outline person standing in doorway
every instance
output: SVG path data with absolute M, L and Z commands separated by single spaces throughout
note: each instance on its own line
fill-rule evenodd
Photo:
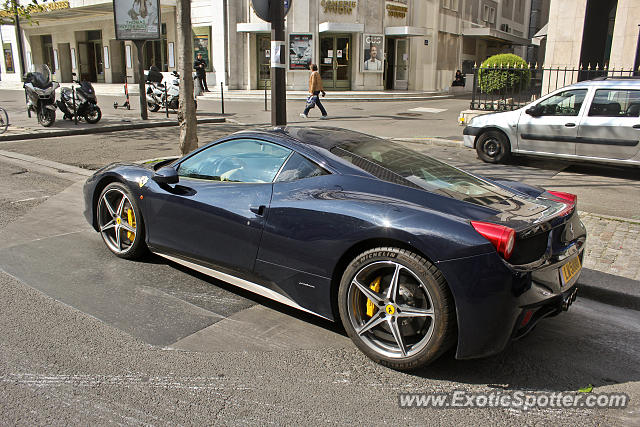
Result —
M 200 83 L 199 83 L 202 91 L 209 92 L 206 80 L 206 73 L 207 63 L 203 58 L 201 53 L 198 53 L 195 61 L 194 62 L 194 68 L 196 72 L 196 75 Z
M 303 113 L 299 115 L 304 118 L 308 118 L 308 113 L 310 109 L 317 105 L 320 110 L 322 114 L 322 119 L 326 119 L 328 117 L 327 112 L 320 101 L 319 94 L 322 93 L 323 98 L 326 94 L 323 89 L 322 80 L 316 64 L 310 64 L 311 72 L 309 80 L 309 93 L 311 94 Z

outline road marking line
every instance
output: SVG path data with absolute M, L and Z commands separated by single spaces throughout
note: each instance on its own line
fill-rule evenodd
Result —
M 422 112 L 431 113 L 435 113 L 435 114 L 447 111 L 447 109 L 434 108 L 424 107 L 416 107 L 418 108 L 414 108 L 407 110 L 409 111 Z
M 49 198 L 49 196 L 42 196 L 40 197 L 34 197 L 22 199 L 20 200 L 12 201 L 9 203 L 13 204 L 30 201 L 44 199 Z

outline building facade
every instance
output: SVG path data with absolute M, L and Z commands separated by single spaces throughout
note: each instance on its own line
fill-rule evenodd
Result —
M 442 90 L 449 87 L 457 69 L 471 74 L 471 69 L 492 54 L 513 52 L 524 56 L 528 45 L 530 0 L 291 0 L 285 23 L 287 55 L 287 89 L 306 89 L 308 80 L 308 65 L 317 63 L 327 90 L 410 90 L 423 91 Z M 112 2 L 103 0 L 69 0 L 48 2 L 50 9 L 36 15 L 39 25 L 22 24 L 26 68 L 31 69 L 36 64 L 47 63 L 54 72 L 58 81 L 67 82 L 73 73 L 86 80 L 109 83 L 134 82 L 139 78 L 135 75 L 137 52 L 132 42 L 115 40 Z M 270 85 L 270 65 L 271 57 L 270 24 L 257 16 L 250 0 L 192 0 L 192 19 L 195 53 L 202 53 L 208 63 L 207 78 L 209 86 L 225 85 L 229 89 L 262 89 Z M 144 69 L 154 65 L 168 73 L 176 68 L 176 45 L 175 0 L 161 0 L 162 39 L 147 42 L 143 54 Z M 2 80 L 20 80 L 20 74 L 14 27 L 4 25 L 1 34 L 5 55 L 0 76 Z
M 592 67 L 615 69 L 640 70 L 640 2 L 636 0 L 551 0 L 549 21 L 547 34 L 545 67 L 587 68 Z

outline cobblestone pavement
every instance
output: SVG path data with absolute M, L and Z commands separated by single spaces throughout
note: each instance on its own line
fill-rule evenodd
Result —
M 584 267 L 606 273 L 636 280 L 640 280 L 640 264 L 637 257 L 640 252 L 640 221 L 635 221 L 622 218 L 607 217 L 585 212 L 579 212 L 588 233 L 588 239 L 584 263 Z

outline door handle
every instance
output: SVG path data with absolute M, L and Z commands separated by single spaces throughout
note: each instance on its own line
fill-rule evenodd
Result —
M 566 122 L 565 127 L 574 127 L 577 125 L 574 123 L 567 123 Z
M 640 124 L 637 124 L 632 126 L 634 127 L 632 128 L 636 129 L 640 129 Z
M 259 216 L 263 216 L 265 211 L 266 207 L 265 205 L 262 205 L 258 206 L 250 206 L 250 211 Z

